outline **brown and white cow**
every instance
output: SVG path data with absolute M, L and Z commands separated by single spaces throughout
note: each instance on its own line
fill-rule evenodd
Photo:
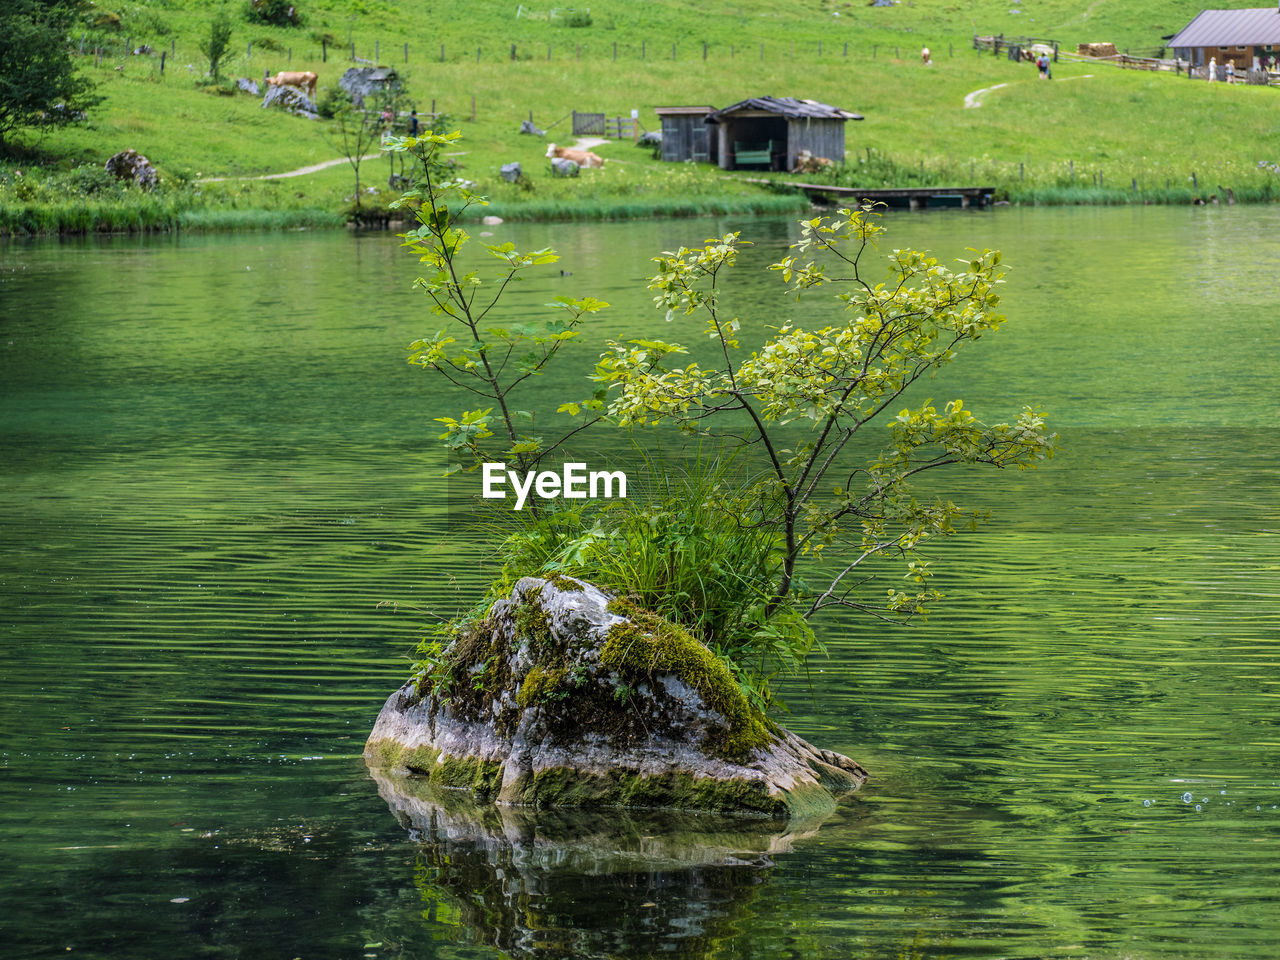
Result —
M 549 145 L 545 155 L 548 159 L 557 158 L 562 158 L 570 160 L 576 163 L 581 167 L 602 167 L 604 162 L 603 158 L 588 150 L 572 148 L 558 147 L 553 143 Z
M 291 86 L 304 89 L 313 100 L 315 100 L 318 77 L 316 73 L 309 71 L 290 72 L 282 71 L 266 80 L 267 84 L 274 86 Z

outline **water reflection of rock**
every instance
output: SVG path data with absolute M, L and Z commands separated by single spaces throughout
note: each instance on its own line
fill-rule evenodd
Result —
M 789 851 L 796 840 L 814 834 L 822 819 L 799 823 L 710 816 L 671 811 L 532 809 L 477 804 L 468 796 L 430 787 L 425 780 L 392 778 L 370 771 L 393 812 L 421 847 L 414 880 L 424 901 L 426 921 L 461 925 L 468 937 L 517 957 L 568 958 L 665 955 L 692 959 L 711 955 L 721 941 L 731 937 L 769 875 L 773 855 Z

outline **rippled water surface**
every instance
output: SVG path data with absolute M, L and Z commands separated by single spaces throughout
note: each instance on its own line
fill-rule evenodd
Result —
M 477 596 L 476 548 L 450 528 L 431 421 L 459 404 L 402 362 L 406 342 L 436 327 L 410 286 L 416 266 L 391 237 L 299 234 L 0 246 L 0 838 L 0 939 L 16 957 L 304 957 L 684 956 L 689 957 L 1273 957 L 1280 946 L 1280 495 L 1275 383 L 1279 353 L 1280 210 L 1236 209 L 1015 210 L 892 215 L 890 242 L 958 256 L 969 245 L 1006 251 L 1008 326 L 961 358 L 927 393 L 999 419 L 1038 402 L 1061 432 L 1065 453 L 1041 472 L 954 478 L 946 488 L 997 519 L 938 551 L 938 577 L 949 596 L 928 623 L 900 630 L 857 619 L 822 624 L 830 656 L 788 691 L 796 732 L 863 762 L 873 782 L 826 824 L 772 834 L 687 816 L 528 817 L 403 797 L 367 776 L 360 749 L 381 703 L 402 678 L 421 623 Z M 830 311 L 792 305 L 756 267 L 777 257 L 793 233 L 786 221 L 494 227 L 521 246 L 556 244 L 571 276 L 542 277 L 515 291 L 529 311 L 561 292 L 610 300 L 598 337 L 670 332 L 642 287 L 652 254 L 734 228 L 759 242 L 745 256 L 735 300 L 749 326 Z M 580 391 L 577 368 L 548 394 Z

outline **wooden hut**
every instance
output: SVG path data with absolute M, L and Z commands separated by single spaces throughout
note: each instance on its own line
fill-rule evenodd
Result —
M 660 119 L 662 136 L 661 157 L 663 161 L 679 162 L 690 161 L 718 163 L 718 140 L 713 136 L 714 130 L 705 120 L 716 109 L 712 106 L 702 106 L 676 106 L 655 108 L 655 112 Z
M 760 97 L 746 100 L 709 114 L 705 120 L 716 127 L 715 139 L 718 143 L 718 163 L 721 168 L 731 170 L 751 166 L 766 167 L 771 170 L 791 170 L 796 166 L 799 153 L 803 150 L 842 164 L 845 157 L 845 123 L 849 120 L 862 120 L 861 115 L 807 99 Z
M 1275 62 L 1280 56 L 1280 11 L 1275 7 L 1227 10 L 1206 9 L 1200 12 L 1187 26 L 1168 40 L 1168 46 L 1174 50 L 1176 56 L 1198 66 L 1206 64 L 1213 58 L 1220 68 L 1229 62 L 1242 69 L 1256 68 Z

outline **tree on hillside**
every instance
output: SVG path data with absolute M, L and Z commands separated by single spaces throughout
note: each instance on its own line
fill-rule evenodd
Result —
M 93 84 L 88 78 L 78 76 L 67 39 L 68 32 L 82 6 L 78 0 L 6 0 L 0 7 L 0 153 L 4 150 L 6 137 L 18 128 L 49 127 L 74 123 L 84 119 L 84 112 L 102 99 L 92 94 Z
M 207 58 L 209 62 L 209 72 L 215 83 L 219 78 L 221 64 L 229 55 L 229 50 L 232 31 L 231 21 L 225 11 L 220 11 L 214 18 L 210 25 L 210 32 L 208 38 L 200 43 L 200 50 Z
M 368 154 L 379 149 L 384 132 L 388 132 L 406 102 L 402 89 L 398 87 L 388 90 L 375 92 L 365 96 L 363 106 L 358 108 L 348 99 L 341 102 L 335 109 L 328 139 L 343 153 L 353 170 L 355 178 L 354 211 L 359 214 L 361 196 L 360 167 Z

